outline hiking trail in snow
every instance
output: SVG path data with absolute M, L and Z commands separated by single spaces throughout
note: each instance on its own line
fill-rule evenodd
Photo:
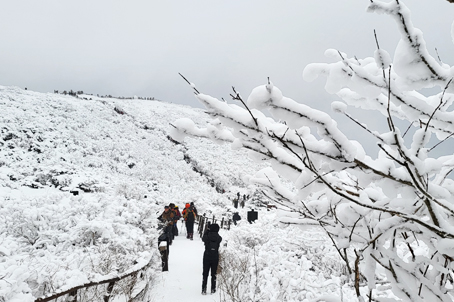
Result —
M 169 271 L 160 273 L 157 277 L 152 290 L 152 301 L 192 302 L 207 301 L 219 302 L 220 298 L 219 289 L 217 289 L 217 294 L 201 295 L 202 283 L 203 260 L 204 246 L 197 232 L 194 233 L 194 240 L 190 240 L 186 238 L 186 230 L 178 223 L 179 231 L 179 236 L 175 236 L 172 245 L 170 246 L 169 261 Z M 210 287 L 211 277 L 209 275 L 208 280 L 208 290 Z M 195 232 L 197 229 L 197 225 L 195 225 Z

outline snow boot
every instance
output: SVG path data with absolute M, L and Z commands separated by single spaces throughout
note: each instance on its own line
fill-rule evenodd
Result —
M 211 294 L 214 294 L 216 291 L 216 276 L 217 275 L 211 277 Z
M 205 295 L 206 295 L 207 285 L 207 281 L 208 280 L 204 279 L 202 281 L 202 294 Z

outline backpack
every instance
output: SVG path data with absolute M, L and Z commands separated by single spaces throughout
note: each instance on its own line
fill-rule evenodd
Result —
M 193 210 L 189 208 L 188 209 L 187 207 L 186 212 L 184 216 L 186 221 L 192 221 L 196 218 L 195 217 Z
M 219 249 L 220 244 L 219 243 L 218 241 L 214 242 L 210 241 L 209 244 L 209 251 L 212 253 L 217 253 Z
M 207 251 L 209 255 L 216 256 L 218 255 L 218 253 L 220 245 L 219 235 L 216 233 L 215 238 L 213 238 L 214 235 L 209 236 L 207 237 L 207 241 L 205 246 L 205 250 Z M 212 240 L 212 239 L 217 239 L 213 241 Z

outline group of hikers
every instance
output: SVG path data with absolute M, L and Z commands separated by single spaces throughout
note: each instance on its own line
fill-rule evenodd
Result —
M 185 207 L 181 213 L 179 207 L 173 203 L 171 203 L 167 206 L 164 207 L 164 211 L 158 218 L 161 222 L 165 224 L 164 228 L 165 233 L 170 245 L 175 237 L 173 236 L 178 236 L 178 229 L 177 222 L 183 217 L 185 224 L 187 232 L 186 238 L 193 240 L 193 235 L 194 223 L 197 216 L 197 210 L 193 202 L 189 203 L 186 203 Z
M 211 271 L 211 292 L 212 294 L 216 292 L 216 276 L 219 259 L 219 249 L 222 238 L 218 233 L 220 228 L 218 224 L 213 223 L 213 224 L 208 223 L 205 231 L 202 237 L 205 247 L 203 258 L 203 269 L 202 292 L 205 296 L 207 290 L 208 276 Z M 165 224 L 164 229 L 164 236 L 171 246 L 174 236 L 178 236 L 177 222 L 183 217 L 187 232 L 186 238 L 192 240 L 193 240 L 193 232 L 195 219 L 197 218 L 197 210 L 193 202 L 184 204 L 186 205 L 181 214 L 178 207 L 173 202 L 164 207 L 164 212 L 157 218 Z

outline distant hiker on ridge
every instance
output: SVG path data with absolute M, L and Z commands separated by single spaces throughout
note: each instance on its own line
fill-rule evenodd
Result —
M 236 224 L 237 226 L 237 221 L 241 220 L 241 217 L 238 212 L 235 212 L 233 215 L 232 219 L 235 226 Z

